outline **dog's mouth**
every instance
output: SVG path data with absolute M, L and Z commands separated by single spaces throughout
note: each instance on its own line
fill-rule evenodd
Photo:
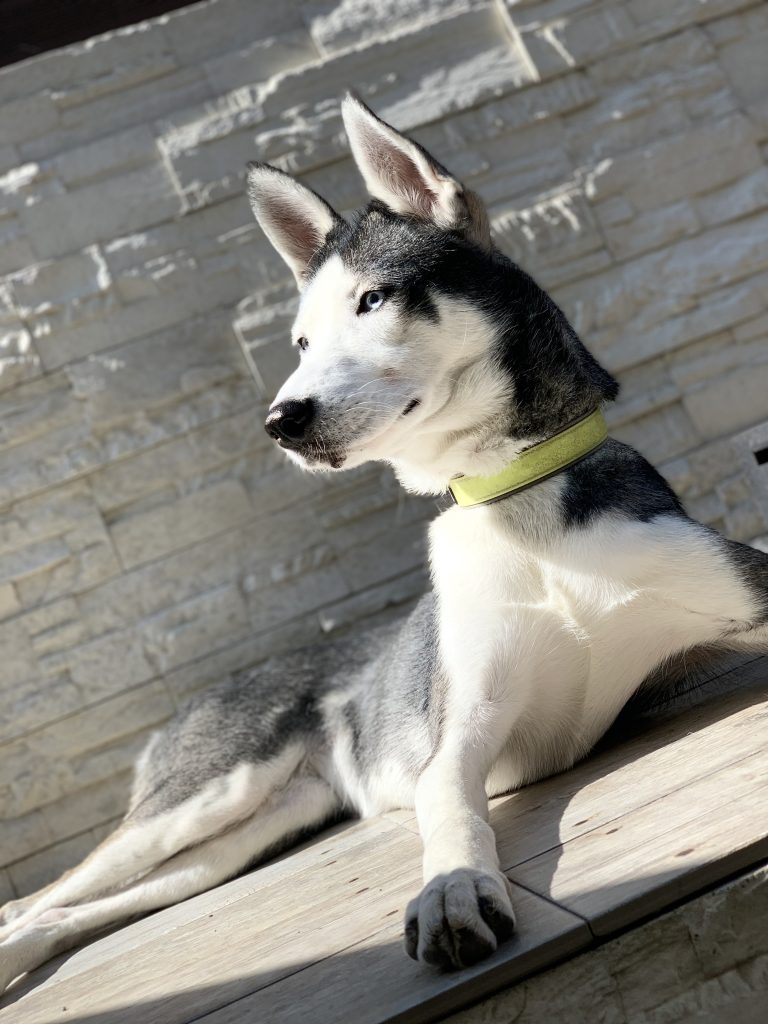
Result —
M 333 469 L 341 469 L 346 459 L 346 453 L 343 449 L 320 442 L 310 442 L 298 449 L 285 449 L 300 457 L 307 468 L 314 469 L 328 468 Z
M 309 438 L 300 446 L 278 443 L 283 449 L 297 457 L 307 469 L 326 469 L 338 470 L 342 468 L 350 456 L 357 456 L 363 453 L 371 443 L 375 443 L 381 436 L 388 433 L 397 421 L 407 416 L 421 405 L 421 399 L 413 398 L 407 403 L 399 414 L 371 437 L 365 437 L 359 450 L 358 450 L 353 439 L 348 437 L 343 444 L 327 435 L 336 431 L 326 432 L 326 436 L 319 434 Z M 352 462 L 357 460 L 353 457 Z
M 316 457 L 314 462 L 324 464 L 333 469 L 341 469 L 346 459 L 346 454 L 337 450 L 323 452 L 321 456 Z

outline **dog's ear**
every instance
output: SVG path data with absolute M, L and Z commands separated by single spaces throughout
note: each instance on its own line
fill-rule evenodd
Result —
M 395 212 L 432 221 L 443 228 L 461 231 L 474 242 L 485 248 L 490 247 L 490 231 L 486 210 L 478 196 L 466 189 L 420 146 L 398 132 L 379 118 L 354 94 L 348 93 L 342 104 L 342 116 L 353 156 L 371 195 L 384 203 Z
M 248 194 L 254 215 L 274 247 L 291 269 L 300 291 L 306 282 L 306 275 L 310 262 L 334 227 L 341 225 L 343 221 L 323 199 L 289 175 L 267 164 L 248 163 Z

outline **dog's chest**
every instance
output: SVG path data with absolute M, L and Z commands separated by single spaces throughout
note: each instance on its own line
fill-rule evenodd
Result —
M 588 685 L 594 651 L 614 644 L 617 623 L 630 613 L 640 633 L 649 598 L 616 563 L 610 577 L 601 570 L 601 536 L 599 532 L 555 540 L 546 547 L 519 540 L 490 508 L 448 511 L 433 524 L 430 535 L 432 572 L 438 599 L 438 627 L 442 654 L 448 669 L 465 680 L 471 675 L 486 675 L 483 686 L 497 689 L 513 678 L 517 692 L 537 688 L 537 700 L 545 693 L 560 700 L 563 686 Z
M 441 614 L 469 614 L 473 608 L 485 615 L 502 614 L 508 609 L 515 615 L 521 606 L 558 608 L 568 615 L 569 589 L 561 586 L 553 569 L 534 549 L 518 542 L 512 533 L 500 528 L 491 508 L 464 510 L 456 508 L 445 513 L 432 524 L 430 531 L 430 548 L 431 566 Z

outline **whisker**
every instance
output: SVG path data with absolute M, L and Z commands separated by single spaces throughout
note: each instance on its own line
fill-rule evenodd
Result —
M 356 394 L 368 387 L 372 384 L 377 383 L 385 383 L 385 378 L 381 377 L 377 377 L 367 382 L 360 387 L 354 391 L 350 392 L 351 396 L 352 395 Z

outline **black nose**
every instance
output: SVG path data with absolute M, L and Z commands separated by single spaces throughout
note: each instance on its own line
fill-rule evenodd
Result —
M 270 409 L 265 424 L 265 428 L 268 434 L 284 446 L 290 448 L 298 448 L 308 435 L 315 413 L 314 404 L 310 398 L 299 400 L 289 400 L 281 402 Z

